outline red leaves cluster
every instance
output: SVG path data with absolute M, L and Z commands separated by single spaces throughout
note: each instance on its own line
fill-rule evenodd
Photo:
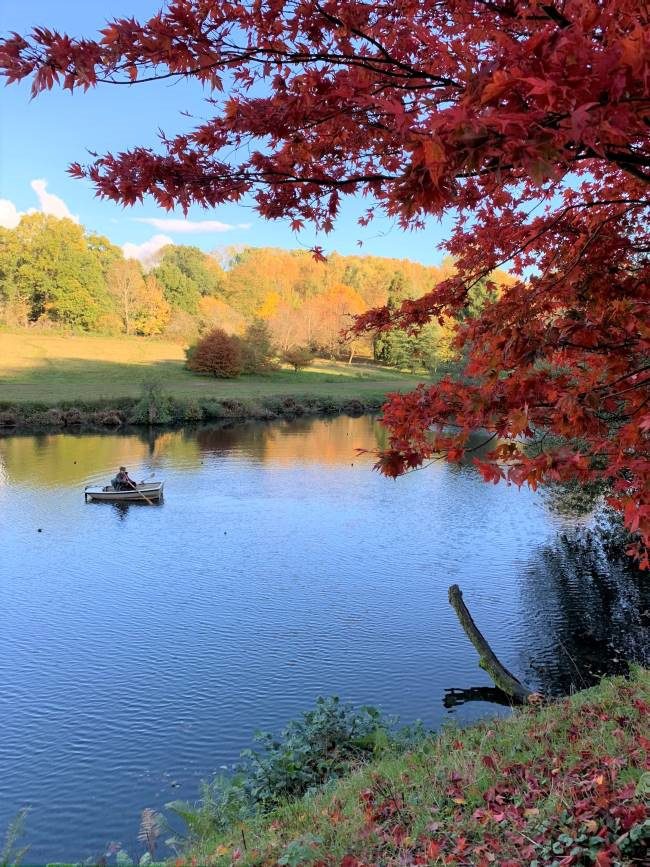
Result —
M 482 731 L 480 741 L 471 735 L 447 745 L 457 757 L 453 771 L 433 753 L 407 756 L 406 770 L 391 778 L 373 773 L 368 787 L 359 792 L 357 808 L 334 797 L 322 810 L 323 800 L 300 804 L 302 826 L 311 833 L 296 839 L 296 815 L 293 810 L 287 827 L 278 815 L 259 838 L 257 824 L 245 833 L 257 842 L 268 838 L 261 849 L 247 848 L 243 853 L 238 843 L 220 844 L 204 861 L 209 864 L 232 864 L 240 861 L 261 866 L 282 863 L 310 864 L 314 867 L 403 867 L 407 865 L 457 865 L 461 867 L 545 867 L 583 867 L 646 863 L 649 811 L 644 771 L 650 771 L 650 741 L 646 736 L 650 714 L 642 679 L 616 685 L 616 693 L 575 704 L 567 699 L 556 704 L 546 716 L 530 708 L 519 729 L 521 761 L 511 761 L 512 745 L 490 730 Z M 346 839 L 348 851 L 343 856 L 330 854 L 325 839 L 334 836 L 338 845 Z M 304 839 L 304 854 L 289 861 L 290 848 Z M 197 861 L 178 859 L 175 867 L 190 867 Z
M 210 374 L 219 378 L 230 378 L 238 376 L 242 371 L 243 361 L 242 342 L 238 337 L 229 335 L 221 329 L 216 328 L 203 337 L 192 349 L 188 355 L 187 365 L 189 369 L 201 373 Z
M 402 793 L 395 785 L 380 777 L 359 796 L 366 824 L 356 855 L 345 855 L 339 867 L 369 867 L 376 864 L 435 864 L 512 867 L 531 864 L 556 864 L 568 867 L 589 863 L 602 867 L 625 862 L 626 837 L 631 829 L 643 824 L 650 814 L 633 784 L 626 781 L 623 771 L 631 766 L 647 768 L 649 742 L 641 733 L 647 725 L 649 707 L 637 699 L 638 717 L 620 720 L 620 748 L 614 756 L 599 755 L 596 748 L 582 751 L 578 762 L 553 752 L 547 734 L 539 739 L 547 748 L 542 756 L 529 764 L 504 764 L 496 753 L 482 756 L 482 763 L 498 781 L 484 793 L 484 806 L 473 809 L 466 803 L 466 791 L 476 784 L 475 778 L 452 772 L 447 787 L 448 803 L 434 806 L 435 821 L 431 822 L 427 833 L 413 838 L 407 779 Z M 583 707 L 579 727 L 582 733 L 612 720 L 611 711 L 597 705 Z M 555 795 L 557 805 L 554 813 L 540 810 Z M 541 733 L 530 731 L 533 738 Z
M 648 193 L 650 178 L 650 30 L 647 9 L 636 0 L 394 0 L 390 4 L 357 0 L 272 0 L 251 4 L 244 0 L 168 0 L 167 8 L 143 23 L 128 19 L 112 20 L 95 41 L 75 39 L 41 28 L 0 41 L 0 72 L 11 82 L 31 77 L 33 93 L 55 86 L 87 88 L 102 80 L 140 83 L 152 78 L 192 77 L 218 95 L 227 76 L 230 96 L 213 100 L 215 115 L 190 133 L 163 139 L 160 153 L 143 147 L 70 169 L 75 176 L 92 178 L 99 195 L 130 205 L 150 193 L 162 207 L 214 206 L 252 194 L 261 215 L 331 229 L 344 194 L 366 194 L 404 227 L 422 227 L 425 217 L 452 209 L 458 220 L 446 250 L 456 258 L 457 275 L 396 312 L 387 308 L 362 316 L 358 328 L 419 327 L 432 317 L 458 319 L 472 284 L 506 262 L 520 278 L 475 320 L 463 320 L 455 341 L 467 364 L 462 383 L 445 382 L 390 401 L 385 416 L 391 435 L 390 449 L 378 464 L 386 474 L 396 476 L 439 452 L 456 461 L 466 454 L 471 430 L 486 429 L 502 443 L 479 464 L 486 479 L 532 485 L 562 479 L 605 482 L 630 531 L 638 534 L 637 557 L 647 567 L 650 536 L 650 373 Z M 510 447 L 524 437 L 536 442 L 526 455 Z M 561 447 L 547 433 L 569 441 Z

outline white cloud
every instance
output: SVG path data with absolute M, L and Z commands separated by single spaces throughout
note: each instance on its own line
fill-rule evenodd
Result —
M 12 201 L 5 199 L 0 199 L 0 226 L 6 228 L 13 229 L 17 227 L 22 217 L 26 214 L 31 214 L 40 212 L 60 219 L 67 218 L 79 223 L 79 217 L 72 215 L 66 203 L 59 197 L 47 191 L 47 181 L 40 179 L 34 179 L 30 184 L 38 199 L 40 208 L 31 208 L 26 212 L 19 212 Z
M 177 234 L 220 233 L 228 232 L 238 229 L 247 229 L 251 228 L 251 223 L 233 224 L 229 224 L 216 220 L 205 220 L 193 221 L 185 219 L 173 218 L 135 218 L 136 221 L 149 225 L 159 230 Z
M 65 202 L 59 197 L 47 191 L 47 181 L 40 179 L 36 179 L 31 182 L 31 186 L 38 198 L 41 212 L 61 219 L 67 218 L 79 223 L 79 217 L 72 215 Z
M 0 199 L 0 227 L 9 229 L 13 229 L 17 227 L 20 221 L 22 215 L 18 211 L 14 204 L 10 201 L 6 199 Z
M 133 259 L 137 259 L 145 266 L 150 266 L 154 263 L 160 250 L 166 246 L 173 243 L 172 237 L 162 234 L 158 234 L 140 245 L 129 242 L 124 244 L 122 248 L 125 258 Z

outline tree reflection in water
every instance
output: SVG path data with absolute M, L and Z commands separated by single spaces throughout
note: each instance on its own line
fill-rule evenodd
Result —
M 602 675 L 626 673 L 630 662 L 648 664 L 650 657 L 650 588 L 646 576 L 638 570 L 624 553 L 606 517 L 601 516 L 597 526 L 577 528 L 559 535 L 554 544 L 542 549 L 541 554 L 522 577 L 523 619 L 526 623 L 527 643 L 524 677 L 547 695 L 562 695 L 594 684 Z
M 446 688 L 443 700 L 443 704 L 446 709 L 451 710 L 469 702 L 485 702 L 509 707 L 513 705 L 512 699 L 505 693 L 501 690 L 495 687 L 486 687 L 482 686 L 462 689 L 454 688 Z

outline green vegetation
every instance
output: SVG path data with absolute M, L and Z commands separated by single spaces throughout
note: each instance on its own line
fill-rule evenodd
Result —
M 123 251 L 104 237 L 91 234 L 74 221 L 37 213 L 24 216 L 15 230 L 0 228 L 0 325 L 112 335 L 120 334 L 161 337 L 188 345 L 216 328 L 239 338 L 262 325 L 277 357 L 298 347 L 334 360 L 363 356 L 403 370 L 430 372 L 451 358 L 455 321 L 430 323 L 417 337 L 403 334 L 394 341 L 386 334 L 377 342 L 370 336 L 344 336 L 355 317 L 373 307 L 423 296 L 455 271 L 451 259 L 434 268 L 405 260 L 332 254 L 326 261 L 316 261 L 308 251 L 250 248 L 217 251 L 208 255 L 197 247 L 168 244 L 146 265 L 124 257 Z M 482 286 L 470 304 L 470 314 L 488 299 Z M 508 283 L 508 275 L 498 271 L 493 278 L 501 285 Z
M 18 846 L 20 839 L 24 836 L 26 819 L 29 813 L 29 808 L 22 808 L 10 824 L 6 832 L 0 853 L 0 867 L 13 867 L 20 864 L 28 851 L 28 846 Z
M 650 839 L 647 805 L 650 781 L 644 770 L 650 741 L 646 739 L 650 697 L 650 674 L 636 669 L 629 681 L 622 678 L 605 679 L 599 686 L 541 708 L 527 708 L 506 719 L 487 721 L 461 731 L 451 728 L 435 736 L 421 736 L 407 747 L 374 734 L 373 758 L 364 764 L 362 755 L 347 756 L 348 775 L 248 819 L 235 811 L 228 821 L 207 786 L 202 803 L 188 815 L 191 844 L 179 864 L 340 864 L 349 867 L 377 864 L 553 865 L 640 865 Z M 272 773 L 280 772 L 279 793 L 287 793 L 285 767 L 308 765 L 315 755 L 303 742 L 304 751 L 270 750 Z M 328 755 L 343 758 L 340 742 L 332 739 Z M 267 766 L 264 759 L 256 764 L 262 777 Z M 333 777 L 341 776 L 338 764 Z
M 187 839 L 175 841 L 175 846 L 180 847 L 215 832 L 227 833 L 244 821 L 271 810 L 349 772 L 351 768 L 368 761 L 375 754 L 397 744 L 415 743 L 419 729 L 402 731 L 396 734 L 391 731 L 391 723 L 376 708 L 364 707 L 357 710 L 334 697 L 317 700 L 315 708 L 289 724 L 278 738 L 266 733 L 257 733 L 256 740 L 261 748 L 242 752 L 241 761 L 231 776 L 218 778 L 202 786 L 202 800 L 198 807 L 182 802 L 173 802 L 167 806 L 185 822 L 188 832 Z
M 421 379 L 378 365 L 318 360 L 307 370 L 294 371 L 287 366 L 263 375 L 248 375 L 226 380 L 195 374 L 185 368 L 183 349 L 176 343 L 132 337 L 67 336 L 21 331 L 0 333 L 0 426 L 11 428 L 17 424 L 58 426 L 83 422 L 81 415 L 99 413 L 108 425 L 115 426 L 128 420 L 144 422 L 141 411 L 143 394 L 154 381 L 173 421 L 241 416 L 272 418 L 274 414 L 327 411 L 335 413 L 353 402 L 356 412 L 379 408 L 388 392 L 411 389 Z M 133 411 L 137 403 L 140 407 L 136 418 Z M 98 416 L 89 421 L 104 423 Z M 157 422 L 162 423 L 163 414 L 157 416 Z

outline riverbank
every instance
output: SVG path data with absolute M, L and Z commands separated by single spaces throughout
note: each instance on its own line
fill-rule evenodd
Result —
M 410 390 L 423 378 L 372 364 L 349 364 L 321 359 L 305 370 L 280 369 L 263 376 L 244 376 L 227 381 L 191 373 L 185 367 L 181 345 L 144 338 L 114 338 L 23 333 L 0 333 L 0 430 L 88 428 L 119 428 L 127 424 L 162 424 L 233 419 L 263 419 L 347 412 L 354 415 L 377 411 L 389 392 Z M 149 407 L 152 387 L 163 400 L 163 407 Z
M 527 708 L 506 719 L 490 720 L 463 730 L 448 729 L 401 753 L 389 753 L 332 784 L 254 821 L 236 822 L 231 833 L 198 832 L 187 855 L 175 865 L 292 865 L 309 864 L 354 866 L 407 864 L 518 865 L 596 865 L 600 867 L 641 864 L 650 841 L 648 751 L 650 742 L 647 738 L 650 704 L 650 672 L 636 668 L 630 679 L 606 678 L 598 686 L 539 709 Z
M 317 397 L 301 394 L 293 395 L 280 393 L 257 399 L 189 400 L 170 398 L 163 393 L 162 408 L 160 401 L 150 402 L 146 397 L 140 400 L 81 402 L 59 402 L 53 405 L 44 404 L 8 404 L 0 401 L 0 435 L 38 431 L 64 431 L 68 433 L 103 430 L 111 432 L 126 431 L 131 427 L 221 421 L 268 421 L 306 416 L 322 416 L 346 414 L 354 417 L 378 412 L 385 400 L 385 395 L 365 395 L 363 399 L 328 397 Z

